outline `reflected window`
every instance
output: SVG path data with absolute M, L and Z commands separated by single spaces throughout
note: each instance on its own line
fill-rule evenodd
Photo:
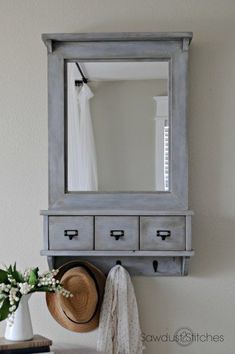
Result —
M 169 103 L 168 96 L 155 96 L 154 99 L 156 105 L 155 126 L 155 186 L 156 191 L 169 191 L 169 116 L 168 118 L 169 112 Z

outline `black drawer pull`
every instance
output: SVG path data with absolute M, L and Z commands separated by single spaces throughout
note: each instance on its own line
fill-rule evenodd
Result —
M 156 235 L 157 237 L 161 237 L 163 241 L 164 240 L 166 239 L 166 238 L 171 236 L 171 231 L 169 230 L 157 230 Z
M 115 240 L 119 240 L 120 237 L 124 237 L 124 230 L 110 230 L 110 235 L 111 237 L 115 237 Z
M 78 230 L 64 230 L 64 235 L 65 237 L 69 237 L 69 241 L 70 240 L 74 239 L 72 238 L 78 236 L 79 232 L 78 234 Z

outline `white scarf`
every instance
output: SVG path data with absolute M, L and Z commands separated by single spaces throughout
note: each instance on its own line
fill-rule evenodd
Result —
M 98 334 L 97 351 L 106 354 L 143 354 L 143 347 L 141 339 L 141 331 L 139 322 L 138 309 L 134 290 L 129 273 L 120 265 L 117 265 L 111 269 L 108 275 L 106 282 L 104 298 L 101 310 Z

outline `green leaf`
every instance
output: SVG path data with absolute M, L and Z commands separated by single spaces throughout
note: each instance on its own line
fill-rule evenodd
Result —
M 16 282 L 24 282 L 24 279 L 22 274 L 16 270 L 16 264 L 15 262 L 13 266 L 11 265 L 7 268 L 7 272 L 13 277 L 13 280 L 14 278 Z
M 44 286 L 42 287 L 38 287 L 36 288 L 36 292 L 51 292 L 50 288 L 48 286 Z
M 0 310 L 0 321 L 2 321 L 6 319 L 8 317 L 10 305 L 9 298 L 7 297 L 2 303 Z
M 0 309 L 1 307 L 3 302 L 6 297 L 7 299 L 7 295 L 0 295 Z
M 7 269 L 7 272 L 11 274 L 12 274 L 12 270 L 13 271 L 11 264 Z
M 33 269 L 32 269 L 30 273 L 28 283 L 31 285 L 36 285 L 38 280 L 38 271 L 39 271 L 38 267 Z
M 12 273 L 13 278 L 17 281 L 15 282 L 21 282 L 19 283 L 24 282 L 24 279 L 22 274 L 16 270 L 15 269 Z
M 8 282 L 7 272 L 4 270 L 0 269 L 0 283 L 4 283 Z

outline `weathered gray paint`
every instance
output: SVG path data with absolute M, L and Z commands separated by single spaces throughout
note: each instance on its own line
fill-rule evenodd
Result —
M 186 221 L 184 216 L 153 216 L 151 217 L 140 217 L 140 250 L 185 250 L 186 246 L 185 237 L 185 225 Z M 170 236 L 165 238 L 165 240 L 158 236 L 156 232 L 165 230 L 170 231 Z
M 185 211 L 177 210 L 147 210 L 149 209 L 144 210 L 132 209 L 134 210 L 116 209 L 112 208 L 114 209 L 88 209 L 90 210 L 83 209 L 61 210 L 56 210 L 52 209 L 46 210 L 41 210 L 40 214 L 43 215 L 77 215 L 99 215 L 103 216 L 110 215 L 117 215 L 115 216 L 122 215 L 120 216 L 125 215 L 129 216 L 132 215 L 138 215 L 136 216 L 143 215 L 148 215 L 146 216 L 155 215 L 153 216 L 162 215 L 176 216 L 179 215 L 188 215 L 190 216 L 194 214 L 193 211 L 189 210 Z
M 120 257 L 118 256 L 127 257 L 144 257 L 148 256 L 165 257 L 178 257 L 176 256 L 182 257 L 189 256 L 189 257 L 194 255 L 194 250 L 188 251 L 134 251 L 91 251 L 59 250 L 41 250 L 40 254 L 44 256 L 65 256 L 74 257 L 72 256 L 79 257 L 83 256 L 90 257 L 98 256 L 101 257 L 113 257 L 111 256 Z
M 52 256 L 47 256 L 47 259 L 48 265 L 51 270 L 56 268 L 55 263 L 56 257 Z
M 139 250 L 139 218 L 136 216 L 127 217 L 129 216 L 95 216 L 95 250 L 107 250 L 105 251 L 114 250 Z M 109 236 L 112 230 L 119 231 L 123 231 L 124 235 L 117 240 L 113 237 Z
M 61 217 L 55 216 L 49 216 L 49 249 L 56 250 L 94 250 L 93 233 L 93 216 L 65 216 Z M 66 230 L 71 233 L 76 233 L 77 231 L 78 235 L 69 240 L 69 237 L 65 235 Z
M 122 34 L 97 35 L 92 42 L 92 36 L 82 35 L 77 36 L 65 35 L 56 35 L 53 40 L 53 35 L 43 35 L 45 41 L 51 40 L 53 51 L 48 53 L 49 121 L 49 205 L 51 209 L 91 209 L 97 208 L 110 209 L 114 208 L 127 209 L 172 209 L 187 210 L 188 204 L 187 198 L 188 188 L 186 131 L 186 89 L 188 52 L 183 50 L 183 39 L 192 37 L 191 33 L 185 34 L 166 34 L 162 36 L 154 33 L 144 34 L 141 41 L 141 34 L 123 34 L 124 42 L 120 40 Z M 80 192 L 66 193 L 66 183 L 65 120 L 64 62 L 69 59 L 90 60 L 168 60 L 170 65 L 169 95 L 170 103 L 171 139 L 171 151 L 170 155 L 171 167 L 171 192 L 110 193 L 88 192 Z M 102 41 L 103 35 L 107 40 Z
M 49 248 L 49 238 L 48 221 L 48 217 L 49 216 L 45 215 L 43 217 L 43 244 L 44 250 L 48 250 Z
M 99 42 L 122 41 L 130 41 L 134 39 L 136 41 L 155 41 L 160 40 L 158 41 L 186 40 L 188 45 L 191 41 L 193 36 L 193 32 L 123 32 L 101 33 L 58 33 L 42 34 L 42 39 L 46 45 L 50 42 L 84 42 L 95 41 Z M 52 52 L 53 48 L 50 44 L 49 50 Z
M 192 248 L 192 222 L 191 218 L 192 219 L 191 215 L 187 215 L 186 218 L 186 250 L 191 250 Z
M 191 218 L 192 212 L 187 210 L 188 206 L 188 161 L 186 130 L 186 113 L 188 47 L 192 38 L 192 32 L 178 33 L 108 33 L 74 34 L 45 34 L 41 36 L 48 49 L 48 101 L 49 123 L 49 210 L 40 212 L 44 217 L 44 250 L 40 253 L 47 256 L 50 267 L 55 267 L 71 259 L 79 257 L 89 259 L 107 272 L 119 258 L 132 275 L 186 275 L 188 271 L 188 260 L 194 253 L 191 249 Z M 64 81 L 65 61 L 75 59 L 81 61 L 98 60 L 102 61 L 129 60 L 168 60 L 170 69 L 169 88 L 171 134 L 171 146 L 170 155 L 171 171 L 170 192 L 118 192 L 114 193 L 86 192 L 66 193 L 66 161 L 65 96 Z M 152 223 L 158 217 L 168 217 L 171 224 L 176 217 L 180 221 L 181 231 L 176 241 L 167 241 L 168 247 L 162 246 L 162 242 L 154 243 L 149 234 L 142 231 L 140 237 L 138 224 L 136 229 L 136 222 L 130 227 L 122 223 L 131 233 L 131 243 L 134 249 L 127 243 L 119 251 L 119 241 L 112 243 L 104 232 L 110 231 L 110 220 L 120 217 L 124 220 L 138 220 L 143 218 L 152 217 Z M 64 229 L 63 218 L 72 218 L 67 225 L 72 229 L 74 218 L 80 218 L 81 224 L 90 217 L 94 217 L 101 222 L 94 225 L 92 221 L 92 232 L 89 231 L 89 243 L 82 246 L 83 251 L 77 247 L 75 240 L 69 246 L 58 236 Z M 158 272 L 154 272 L 152 262 L 158 260 Z M 47 223 L 54 218 L 56 227 L 49 228 Z M 95 245 L 101 250 L 93 250 L 95 238 Z M 139 250 L 140 240 L 142 249 L 150 250 Z
M 117 261 L 121 261 L 121 263 L 133 277 L 137 275 L 141 276 L 180 276 L 184 275 L 183 273 L 182 262 L 181 257 L 174 257 L 176 258 L 168 257 L 159 257 L 154 257 L 98 257 L 92 257 L 92 263 L 98 267 L 102 270 L 107 274 L 112 267 L 115 266 Z M 55 257 L 55 263 L 54 265 L 56 268 L 68 261 L 68 257 Z M 154 271 L 153 264 L 153 260 L 158 262 L 157 272 Z M 78 259 L 81 260 L 85 260 L 90 261 L 89 257 L 84 256 Z M 78 260 L 77 258 L 71 257 L 71 260 Z
M 189 265 L 190 257 L 188 256 L 184 257 L 182 257 L 181 263 L 182 261 L 182 266 L 181 271 L 182 275 L 187 276 L 189 271 Z

